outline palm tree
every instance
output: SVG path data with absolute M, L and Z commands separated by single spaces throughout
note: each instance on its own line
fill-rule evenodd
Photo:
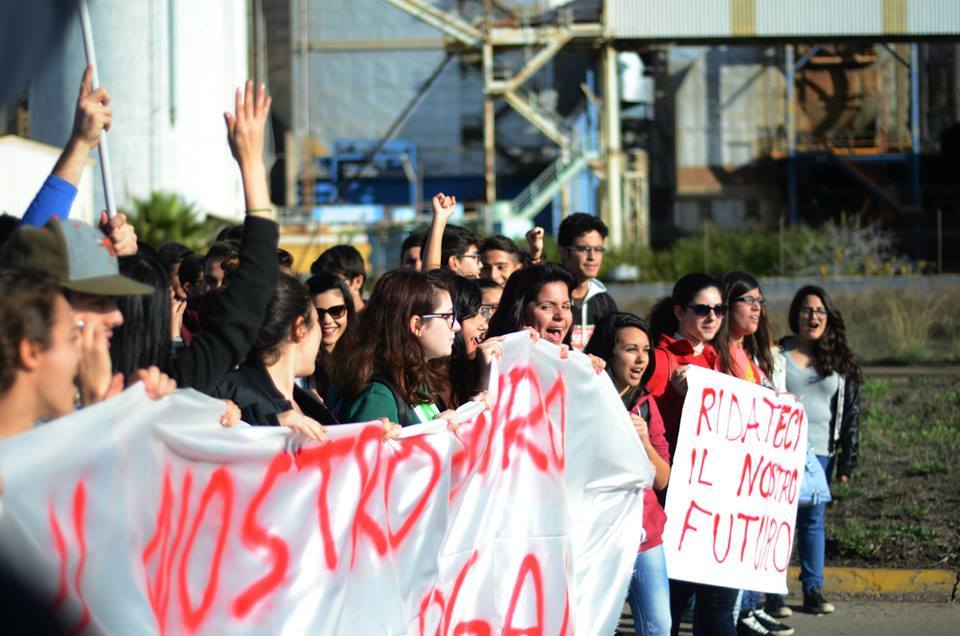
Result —
M 134 198 L 134 211 L 130 216 L 129 221 L 135 228 L 139 239 L 155 248 L 169 241 L 175 241 L 183 244 L 192 249 L 199 249 L 207 245 L 213 238 L 213 232 L 220 222 L 210 216 L 200 220 L 201 214 L 193 203 L 186 202 L 183 197 L 175 193 L 154 191 L 145 199 Z

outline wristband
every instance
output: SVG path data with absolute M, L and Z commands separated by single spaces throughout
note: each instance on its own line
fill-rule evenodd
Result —
M 275 209 L 271 207 L 269 208 L 257 208 L 247 209 L 246 212 L 247 214 L 262 213 L 266 213 L 275 214 Z

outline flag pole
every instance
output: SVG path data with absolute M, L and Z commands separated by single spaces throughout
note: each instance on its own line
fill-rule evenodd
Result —
M 94 46 L 93 34 L 86 0 L 78 0 L 78 9 L 87 64 L 92 65 L 92 87 L 95 91 L 100 85 Z M 116 214 L 115 202 L 107 140 L 107 133 L 105 129 L 101 134 L 98 149 L 104 193 L 104 197 L 109 218 L 113 218 Z

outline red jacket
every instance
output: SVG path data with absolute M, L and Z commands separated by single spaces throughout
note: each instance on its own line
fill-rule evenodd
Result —
M 643 525 L 645 533 L 645 541 L 639 546 L 639 553 L 662 544 L 662 535 L 666 519 L 665 513 L 656 493 L 653 488 L 646 488 L 644 492 Z M 641 414 L 641 407 L 645 402 L 648 406 L 649 410 L 647 421 L 649 437 L 652 445 L 659 455 L 669 464 L 671 459 L 669 449 L 664 434 L 664 425 L 655 400 L 647 393 L 638 399 L 631 410 L 632 413 Z
M 670 456 L 674 455 L 678 436 L 684 396 L 679 394 L 670 382 L 670 377 L 679 366 L 694 365 L 710 369 L 717 369 L 717 354 L 709 344 L 704 344 L 702 353 L 696 354 L 690 341 L 683 339 L 676 339 L 665 334 L 661 336 L 655 351 L 656 368 L 647 384 L 647 389 L 656 401 L 657 406 L 663 419 Z

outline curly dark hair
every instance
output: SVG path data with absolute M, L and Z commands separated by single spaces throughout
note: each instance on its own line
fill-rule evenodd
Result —
M 756 333 L 743 337 L 743 348 L 748 357 L 756 360 L 759 367 L 768 378 L 772 374 L 773 360 L 771 349 L 773 338 L 766 307 L 761 306 L 759 323 Z M 724 304 L 731 308 L 734 302 L 751 290 L 760 288 L 759 282 L 749 273 L 738 271 L 731 271 L 720 276 L 718 280 Z M 722 322 L 712 342 L 718 356 L 719 370 L 732 375 L 734 363 L 730 349 L 730 331 L 731 319 L 729 314 Z
M 827 292 L 819 286 L 807 285 L 797 291 L 790 305 L 788 316 L 788 324 L 794 334 L 799 334 L 799 314 L 807 297 L 812 295 L 819 297 L 827 312 L 827 323 L 822 337 L 817 340 L 812 348 L 812 353 L 815 369 L 821 375 L 829 375 L 836 372 L 845 378 L 849 378 L 862 382 L 862 373 L 860 367 L 848 345 L 845 333 L 845 323 L 841 313 Z
M 0 325 L 0 395 L 6 394 L 15 382 L 17 371 L 21 364 L 20 355 L 20 343 L 25 340 L 36 343 L 43 350 L 50 348 L 56 297 L 61 294 L 60 288 L 52 277 L 35 271 L 12 269 L 0 271 Z
M 409 405 L 435 402 L 449 387 L 446 359 L 428 361 L 409 325 L 411 317 L 434 312 L 436 308 L 438 294 L 442 292 L 451 293 L 448 280 L 439 270 L 427 273 L 410 270 L 393 270 L 384 274 L 377 282 L 369 301 L 361 314 L 354 342 L 337 360 L 336 367 L 339 386 L 346 401 L 355 398 L 368 384 L 375 370 L 387 375 L 402 399 Z

